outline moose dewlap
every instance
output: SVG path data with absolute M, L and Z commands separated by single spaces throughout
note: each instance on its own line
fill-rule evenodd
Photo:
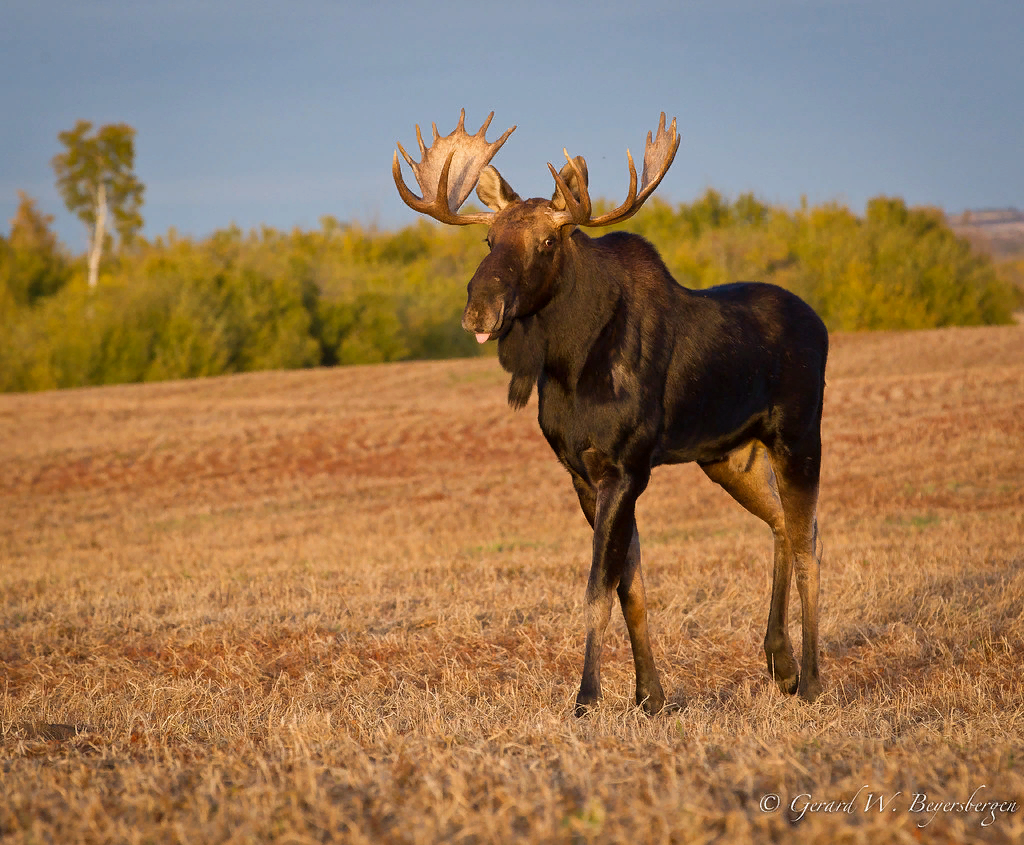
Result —
M 585 160 L 569 157 L 559 172 L 548 164 L 556 186 L 551 199 L 522 199 L 489 162 L 516 127 L 489 144 L 485 137 L 493 112 L 473 136 L 464 131 L 464 109 L 455 130 L 441 138 L 435 124 L 429 148 L 416 128 L 421 159 L 416 163 L 399 143 L 398 148 L 417 180 L 420 197 L 405 184 L 397 151 L 392 171 L 401 198 L 413 209 L 448 224 L 486 224 L 490 251 L 471 278 L 462 324 L 480 343 L 497 338 L 500 364 L 511 374 L 508 397 L 513 408 L 523 407 L 537 385 L 540 428 L 570 476 L 581 507 L 594 532 L 593 558 L 585 595 L 586 645 L 576 712 L 582 714 L 599 699 L 602 644 L 616 593 L 629 633 L 636 670 L 636 702 L 651 714 L 661 710 L 666 700 L 651 651 L 635 507 L 656 465 L 692 462 L 773 530 L 774 572 L 764 649 L 769 670 L 781 690 L 813 701 L 822 690 L 818 669 L 819 569 L 816 511 L 821 457 L 820 426 L 829 335 L 818 315 L 796 295 L 772 285 L 747 281 L 694 292 L 677 284 L 654 248 L 640 236 L 617 231 L 593 240 L 579 228 L 611 225 L 631 217 L 653 192 L 673 161 L 680 142 L 674 118 L 667 129 L 664 112 L 654 137 L 648 132 L 641 179 L 627 150 L 630 182 L 625 202 L 613 211 L 593 217 Z M 802 661 L 798 668 L 786 626 L 789 586 L 794 570 L 802 609 Z M 473 189 L 490 212 L 458 213 Z

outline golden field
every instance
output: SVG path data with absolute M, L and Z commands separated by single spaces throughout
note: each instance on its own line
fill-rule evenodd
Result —
M 767 676 L 761 647 L 770 591 L 771 532 L 691 466 L 658 469 L 638 509 L 652 636 L 671 709 L 648 719 L 633 705 L 633 669 L 625 627 L 617 610 L 605 653 L 602 705 L 584 720 L 572 716 L 583 652 L 583 595 L 590 555 L 589 531 L 569 482 L 537 429 L 535 404 L 516 414 L 505 406 L 506 379 L 493 358 L 253 375 L 0 397 L 0 839 L 4 842 L 761 842 L 1020 842 L 1024 826 L 1024 326 L 833 336 L 823 428 L 822 698 L 812 706 L 781 695 Z M 793 589 L 792 634 L 799 650 L 799 606 Z

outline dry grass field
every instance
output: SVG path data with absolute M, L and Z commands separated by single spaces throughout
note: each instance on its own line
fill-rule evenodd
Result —
M 505 406 L 505 379 L 493 359 L 249 375 L 187 382 L 0 397 L 0 838 L 4 842 L 761 842 L 1021 842 L 1024 828 L 1024 327 L 834 336 L 828 377 L 821 500 L 824 696 L 812 706 L 780 695 L 766 674 L 761 647 L 770 590 L 771 533 L 691 466 L 658 469 L 638 511 L 655 650 L 672 711 L 649 719 L 635 709 L 630 648 L 618 610 L 606 648 L 603 703 L 586 719 L 572 716 L 583 649 L 582 600 L 590 553 L 589 532 L 570 485 L 537 429 L 535 404 L 517 415 Z M 792 634 L 799 643 L 799 607 L 793 590 Z

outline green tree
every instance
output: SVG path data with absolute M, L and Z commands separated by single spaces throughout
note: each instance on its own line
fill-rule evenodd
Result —
M 0 283 L 7 288 L 14 303 L 20 306 L 33 305 L 42 297 L 56 293 L 70 279 L 70 266 L 55 234 L 50 228 L 54 218 L 39 211 L 34 199 L 19 190 L 19 205 L 11 224 L 10 236 L 0 248 Z
M 100 127 L 91 135 L 92 123 L 86 120 L 79 120 L 73 129 L 59 133 L 58 138 L 67 150 L 53 158 L 52 162 L 57 178 L 57 186 L 69 210 L 85 223 L 89 230 L 88 281 L 90 288 L 94 288 L 97 282 L 100 261 L 107 233 L 107 215 L 113 216 L 113 223 L 122 244 L 128 243 L 144 223 L 139 210 L 143 201 L 144 186 L 133 173 L 135 129 L 127 124 L 113 124 Z

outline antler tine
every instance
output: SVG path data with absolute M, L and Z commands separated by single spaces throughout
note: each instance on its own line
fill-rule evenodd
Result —
M 441 222 L 452 223 L 458 220 L 458 214 L 450 209 L 448 202 L 448 185 L 449 175 L 453 159 L 456 151 L 452 150 L 448 155 L 441 171 L 434 200 L 435 207 L 443 213 L 438 218 Z
M 672 119 L 668 133 L 665 127 L 666 115 L 662 111 L 657 133 L 652 141 L 649 133 L 645 149 L 644 166 L 642 177 L 643 185 L 638 201 L 642 203 L 654 190 L 667 172 L 677 152 L 681 139 L 676 130 L 676 118 Z
M 398 154 L 396 151 L 393 155 L 392 173 L 399 193 L 403 200 L 408 206 L 421 213 L 431 214 L 433 208 L 431 204 L 427 202 L 422 198 L 417 196 L 408 188 L 402 176 Z M 412 164 L 409 155 L 398 145 L 407 161 Z
M 433 137 L 429 147 L 424 144 L 419 124 L 416 129 L 421 155 L 420 162 L 414 162 L 400 142 L 397 147 L 412 170 L 423 196 L 416 196 L 404 182 L 397 151 L 393 157 L 393 176 L 400 195 L 411 208 L 447 224 L 462 225 L 474 223 L 489 223 L 493 213 L 458 214 L 458 210 L 476 184 L 480 173 L 515 129 L 511 127 L 495 142 L 488 144 L 484 135 L 494 112 L 489 116 L 481 130 L 471 136 L 465 130 L 465 109 L 461 109 L 457 127 L 448 136 L 440 136 L 436 122 L 432 123 Z
M 564 147 L 563 152 L 573 171 L 577 178 L 581 201 L 581 213 L 585 215 L 588 219 L 591 217 L 592 207 L 587 180 L 583 173 L 579 164 L 575 158 L 571 158 Z
M 407 152 L 400 142 L 398 142 L 397 146 L 402 155 L 409 166 L 412 167 L 414 164 L 414 162 L 410 155 Z
M 554 179 L 558 190 L 566 203 L 566 211 L 556 213 L 556 218 L 564 221 L 563 225 L 570 223 L 578 225 L 587 225 L 590 219 L 592 206 L 588 188 L 580 166 L 575 159 L 569 156 L 567 149 L 563 148 L 563 153 L 576 177 L 580 195 L 579 202 L 573 195 L 567 184 L 551 163 L 547 164 Z
M 508 129 L 494 142 L 490 146 L 491 150 L 490 157 L 493 157 L 510 136 L 517 127 L 517 125 L 514 125 Z
M 637 192 L 637 172 L 630 152 L 627 147 L 627 157 L 630 175 L 630 182 L 626 199 L 619 207 L 610 212 L 590 220 L 587 225 L 594 226 L 605 226 L 628 218 L 635 210 L 631 210 L 636 202 Z M 650 132 L 647 137 L 650 138 Z

